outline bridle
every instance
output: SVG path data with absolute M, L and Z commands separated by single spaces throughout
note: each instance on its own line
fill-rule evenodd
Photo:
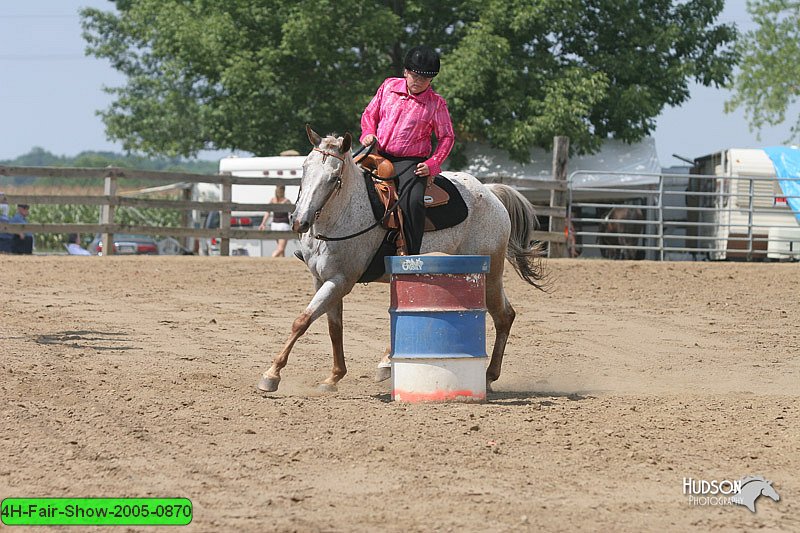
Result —
M 327 151 L 314 146 L 313 151 L 319 152 L 323 154 L 323 158 L 322 163 L 324 164 L 326 161 L 328 156 L 331 156 L 337 159 L 338 159 L 344 163 L 345 161 L 344 157 L 343 157 L 332 152 Z
M 323 156 L 322 163 L 324 164 L 329 156 L 333 157 L 340 160 L 342 164 L 339 174 L 336 178 L 336 183 L 334 187 L 327 196 L 318 210 L 316 211 L 314 217 L 316 221 L 324 208 L 334 195 L 340 191 L 342 186 L 342 178 L 345 168 L 345 159 L 344 157 L 333 152 L 327 151 L 314 146 L 313 151 L 320 152 Z M 301 191 L 298 191 L 298 200 L 300 195 Z
M 323 153 L 323 157 L 322 164 L 326 162 L 328 156 L 331 156 L 342 161 L 342 166 L 334 188 L 325 199 L 320 208 L 316 211 L 314 216 L 315 220 L 319 217 L 323 209 L 333 196 L 341 190 L 342 184 L 342 176 L 345 170 L 346 162 L 344 157 L 332 152 L 315 147 L 311 150 Z M 382 219 L 367 227 L 355 233 L 341 237 L 330 237 L 320 234 L 314 236 L 317 240 L 328 241 L 341 241 L 350 239 L 361 235 L 381 225 L 386 218 L 397 208 L 397 203 L 393 208 L 387 211 Z M 375 144 L 374 142 L 369 148 L 367 155 L 371 152 Z M 363 146 L 353 157 L 357 156 L 364 150 Z M 298 201 L 301 193 L 302 192 L 298 191 Z

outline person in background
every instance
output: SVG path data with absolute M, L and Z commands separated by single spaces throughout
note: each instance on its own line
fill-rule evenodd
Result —
M 89 251 L 81 247 L 79 234 L 74 233 L 68 235 L 66 248 L 69 255 L 79 255 L 88 256 L 92 255 Z
M 25 233 L 14 234 L 12 240 L 12 253 L 17 254 L 32 254 L 33 244 L 33 234 L 29 232 Z M 29 208 L 29 204 L 18 204 L 16 212 L 11 218 L 9 222 L 12 224 L 28 224 Z
M 258 230 L 265 230 L 268 219 L 272 214 L 272 220 L 270 228 L 273 231 L 291 231 L 291 226 L 289 223 L 289 213 L 285 211 L 272 213 L 266 211 Z M 277 185 L 275 189 L 275 196 L 267 202 L 271 204 L 287 204 L 291 203 L 285 196 L 285 186 L 281 185 Z M 273 252 L 272 257 L 285 257 L 285 251 L 287 244 L 287 239 L 277 239 L 277 249 Z
M 8 215 L 9 211 L 7 200 L 3 192 L 0 192 L 0 224 L 6 224 L 11 222 Z M 12 243 L 13 235 L 9 233 L 0 232 L 0 253 L 11 253 L 12 249 Z
M 427 46 L 417 46 L 409 49 L 404 62 L 404 78 L 387 78 L 363 112 L 361 120 L 362 134 L 360 138 L 362 145 L 377 143 L 378 153 L 393 162 L 398 178 L 399 207 L 403 213 L 407 251 L 409 255 L 419 254 L 423 236 L 425 221 L 424 194 L 427 183 L 440 173 L 441 167 L 454 145 L 454 132 L 446 101 L 432 89 L 431 82 L 440 71 L 440 56 L 435 50 Z M 431 133 L 435 134 L 437 145 L 433 150 L 431 139 Z

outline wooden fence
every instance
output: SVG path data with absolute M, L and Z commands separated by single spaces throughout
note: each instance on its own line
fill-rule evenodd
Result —
M 113 235 L 119 233 L 167 236 L 180 239 L 221 238 L 221 255 L 229 255 L 230 239 L 251 239 L 272 240 L 280 238 L 296 238 L 296 233 L 230 228 L 230 216 L 233 211 L 293 212 L 293 204 L 253 204 L 232 202 L 232 186 L 236 184 L 261 185 L 299 185 L 301 178 L 239 177 L 228 175 L 207 175 L 174 172 L 146 171 L 114 167 L 93 168 L 0 166 L 0 176 L 49 177 L 59 179 L 91 178 L 104 180 L 104 195 L 87 196 L 12 194 L 5 195 L 9 204 L 92 205 L 102 206 L 99 224 L 47 224 L 34 222 L 27 224 L 0 224 L 0 232 L 13 233 L 101 233 L 104 251 L 113 253 Z M 549 205 L 537 205 L 537 214 L 550 217 L 552 229 L 554 220 L 560 221 L 562 229 L 566 215 L 565 201 L 567 185 L 565 178 L 556 180 L 536 180 L 505 178 L 497 178 L 485 181 L 512 185 L 535 204 L 541 202 L 543 192 L 551 197 Z M 182 227 L 121 224 L 115 222 L 115 209 L 124 206 L 174 209 L 182 212 Z M 140 182 L 169 183 L 171 188 L 182 190 L 182 200 L 172 200 L 142 198 L 119 192 L 119 181 L 128 179 Z M 221 210 L 219 229 L 190 228 L 192 210 L 209 211 Z M 198 183 L 221 184 L 222 201 L 197 201 L 191 199 L 191 186 Z M 550 243 L 551 255 L 561 256 L 557 246 L 563 247 L 565 236 L 562 231 L 536 231 L 533 238 Z

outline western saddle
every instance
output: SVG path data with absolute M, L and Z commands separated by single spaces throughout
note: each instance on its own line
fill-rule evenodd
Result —
M 397 255 L 407 255 L 407 248 L 404 233 L 403 213 L 395 207 L 398 201 L 397 180 L 392 162 L 380 155 L 370 154 L 356 160 L 356 163 L 368 172 L 372 179 L 373 185 L 388 215 L 383 218 L 382 225 L 386 230 L 397 230 L 397 238 L 395 242 L 397 247 Z M 428 176 L 424 197 L 424 206 L 428 208 L 437 207 L 448 203 L 450 197 L 446 191 L 434 183 L 434 176 Z M 425 231 L 430 231 L 435 229 L 427 217 Z

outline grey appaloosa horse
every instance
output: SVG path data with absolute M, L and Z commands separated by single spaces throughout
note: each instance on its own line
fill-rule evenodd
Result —
M 322 138 L 307 126 L 307 134 L 313 148 L 304 162 L 300 195 L 291 218 L 293 230 L 300 234 L 302 257 L 313 277 L 316 292 L 307 307 L 293 322 L 290 336 L 258 383 L 259 390 L 269 392 L 276 391 L 293 346 L 313 322 L 323 314 L 327 314 L 333 357 L 332 373 L 318 385 L 323 390 L 334 390 L 346 372 L 343 344 L 343 298 L 352 290 L 384 238 L 385 230 L 378 226 L 349 239 L 329 241 L 321 240 L 317 236 L 337 237 L 357 234 L 375 223 L 362 173 L 350 154 L 352 139 L 349 133 L 341 137 L 330 136 Z M 510 187 L 497 184 L 485 186 L 471 175 L 461 172 L 445 172 L 444 176 L 451 181 L 462 195 L 469 211 L 468 219 L 454 227 L 425 233 L 421 253 L 436 252 L 465 255 L 486 255 L 491 257 L 490 270 L 486 280 L 486 306 L 495 326 L 496 335 L 490 362 L 486 371 L 487 387 L 500 376 L 503 355 L 515 313 L 504 292 L 503 273 L 506 257 L 525 281 L 541 290 L 543 284 L 542 249 L 532 243 L 531 232 L 537 227 L 533 207 L 521 194 Z

